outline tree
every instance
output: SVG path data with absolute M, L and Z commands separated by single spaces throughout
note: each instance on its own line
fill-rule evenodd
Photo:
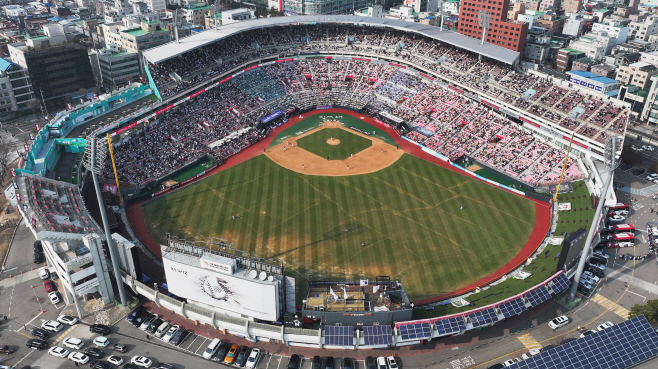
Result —
M 0 135 L 0 182 L 2 181 L 10 167 L 12 160 L 12 154 L 14 153 L 15 145 L 12 141 L 11 137 L 8 133 L 4 135 Z M 5 184 L 0 183 L 0 186 Z
M 27 106 L 34 114 L 38 114 L 41 111 L 42 107 L 40 101 L 36 99 L 32 99 L 27 102 Z
M 629 319 L 640 315 L 644 315 L 650 323 L 654 323 L 658 322 L 658 300 L 648 300 L 646 304 L 642 305 L 636 304 L 632 307 L 629 315 Z

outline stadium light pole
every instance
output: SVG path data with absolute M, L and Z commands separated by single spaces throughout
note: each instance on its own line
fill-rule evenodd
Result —
M 478 18 L 478 22 L 481 27 L 483 27 L 483 31 L 482 36 L 481 45 L 483 45 L 486 38 L 487 29 L 489 28 L 490 24 L 491 17 L 491 13 L 489 11 L 483 10 L 478 10 L 477 14 Z
M 91 141 L 91 145 L 89 160 L 85 162 L 85 166 L 91 172 L 99 206 L 103 225 L 114 274 L 118 286 L 121 303 L 125 307 L 127 304 L 126 295 L 123 283 L 119 262 L 119 257 L 113 240 L 111 237 L 109 225 L 107 218 L 105 206 L 102 198 L 100 185 L 98 179 L 98 173 L 100 173 L 104 164 L 104 150 L 105 146 L 103 142 L 98 142 L 101 147 L 101 160 L 97 161 L 97 141 L 96 137 L 92 136 L 88 138 L 88 142 Z
M 612 135 L 607 138 L 605 148 L 604 161 L 608 174 L 601 192 L 601 196 L 587 236 L 570 290 L 566 301 L 570 302 L 574 300 L 579 281 L 583 273 L 587 257 L 590 251 L 593 238 L 595 234 L 598 225 L 597 221 L 600 217 L 602 210 L 615 170 L 619 163 L 616 159 L 616 148 L 617 140 L 616 136 Z M 557 206 L 555 202 L 553 206 Z

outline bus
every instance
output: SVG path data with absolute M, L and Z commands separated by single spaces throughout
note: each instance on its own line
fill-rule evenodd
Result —
M 625 232 L 627 233 L 616 233 L 604 235 L 601 236 L 601 240 L 604 242 L 635 242 L 635 238 L 633 233 L 629 233 Z
M 603 234 L 612 233 L 619 233 L 621 232 L 635 234 L 636 230 L 634 226 L 629 224 L 615 224 L 604 228 L 601 233 Z

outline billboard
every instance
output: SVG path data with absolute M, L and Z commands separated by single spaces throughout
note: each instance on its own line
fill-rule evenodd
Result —
M 228 275 L 219 271 L 201 268 L 200 258 L 178 253 L 163 253 L 163 261 L 168 288 L 171 293 L 184 298 L 232 312 L 259 319 L 270 321 L 276 321 L 279 317 L 279 290 L 281 282 L 277 279 L 273 281 L 263 281 L 249 277 L 244 273 L 237 273 L 233 275 Z

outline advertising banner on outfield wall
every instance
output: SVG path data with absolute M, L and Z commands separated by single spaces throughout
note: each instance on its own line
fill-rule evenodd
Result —
M 217 271 L 201 268 L 200 258 L 173 252 L 163 252 L 162 259 L 169 291 L 178 296 L 224 310 L 267 321 L 277 321 L 280 315 L 279 308 L 279 297 L 281 282 L 276 279 L 272 281 L 249 278 L 248 273 L 239 272 L 233 275 L 224 274 Z

